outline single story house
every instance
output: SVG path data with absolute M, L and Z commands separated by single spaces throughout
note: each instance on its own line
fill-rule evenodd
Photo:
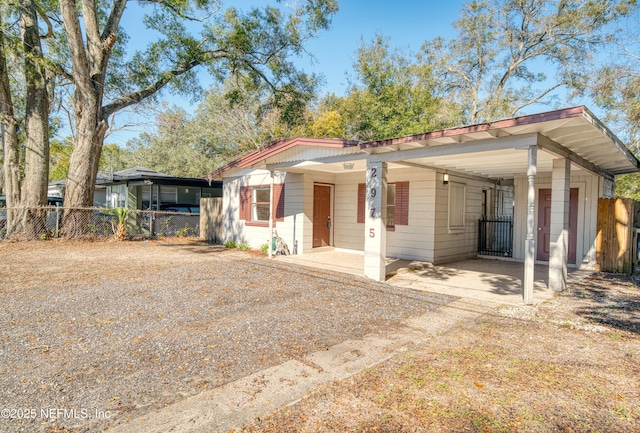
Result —
M 222 181 L 208 181 L 203 178 L 188 178 L 176 177 L 143 167 L 135 167 L 112 173 L 98 173 L 94 195 L 94 206 L 111 208 L 122 207 L 145 210 L 159 210 L 162 205 L 173 204 L 199 205 L 201 197 L 222 197 Z M 64 181 L 49 183 L 49 196 L 56 197 L 64 197 Z
M 269 241 L 273 227 L 295 253 L 302 254 L 323 246 L 364 252 L 364 275 L 378 281 L 385 280 L 385 257 L 442 263 L 478 256 L 480 220 L 496 216 L 513 222 L 505 255 L 524 263 L 523 297 L 526 304 L 532 302 L 534 264 L 549 263 L 549 288 L 562 291 L 565 287 L 567 266 L 593 268 L 595 264 L 595 246 L 598 198 L 614 196 L 614 175 L 640 171 L 640 163 L 614 134 L 583 105 L 538 114 L 378 141 L 364 142 L 336 139 L 295 138 L 275 141 L 228 164 L 208 176 L 223 181 L 223 238 L 258 246 Z

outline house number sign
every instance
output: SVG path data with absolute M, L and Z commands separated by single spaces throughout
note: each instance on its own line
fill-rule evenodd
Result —
M 375 198 L 378 194 L 378 191 L 376 186 L 373 186 L 369 191 L 371 198 Z M 371 178 L 373 179 L 377 177 L 377 167 L 376 169 L 375 167 L 370 169 Z M 369 236 L 370 238 L 374 238 L 376 234 L 375 233 L 375 228 L 370 228 L 369 231 Z M 372 207 L 370 210 L 370 215 L 372 218 L 375 217 L 376 212 L 376 208 Z M 374 182 L 373 181 L 374 185 L 378 183 Z

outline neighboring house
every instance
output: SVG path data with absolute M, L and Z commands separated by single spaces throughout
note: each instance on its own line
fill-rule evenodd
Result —
M 593 268 L 595 264 L 595 246 L 598 198 L 614 196 L 614 175 L 639 171 L 640 164 L 615 135 L 586 108 L 580 106 L 555 111 L 386 140 L 365 142 L 331 139 L 300 138 L 276 141 L 225 166 L 209 176 L 223 181 L 223 239 L 230 239 L 257 247 L 270 239 L 270 223 L 292 249 L 301 255 L 323 245 L 365 252 L 364 275 L 376 280 L 385 280 L 385 257 L 441 263 L 478 256 L 479 220 L 487 216 L 512 217 L 511 250 L 504 254 L 525 263 L 524 302 L 533 292 L 533 270 L 535 262 L 550 263 L 550 288 L 561 291 L 566 283 L 566 266 Z
M 94 206 L 111 208 L 120 207 L 126 207 L 145 210 L 149 209 L 158 210 L 164 205 L 172 204 L 199 205 L 200 198 L 207 197 L 222 197 L 222 183 L 218 181 L 208 181 L 202 178 L 181 178 L 158 172 L 142 167 L 135 167 L 109 174 L 105 173 L 98 173 L 94 197 Z M 64 197 L 64 181 L 49 183 L 49 196 Z

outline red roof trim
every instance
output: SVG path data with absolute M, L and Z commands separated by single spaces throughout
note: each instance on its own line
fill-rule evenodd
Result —
M 390 139 L 367 142 L 360 145 L 361 149 L 403 144 L 412 142 L 451 137 L 476 132 L 482 132 L 510 127 L 522 125 L 526 125 L 555 120 L 566 118 L 572 118 L 582 116 L 586 111 L 585 106 L 578 106 L 569 108 L 542 113 L 500 120 L 493 122 L 468 126 L 453 128 L 408 136 Z
M 302 137 L 298 137 L 291 139 L 282 139 L 276 140 L 259 149 L 257 149 L 238 159 L 229 163 L 210 174 L 206 178 L 214 178 L 233 168 L 246 168 L 256 163 L 266 159 L 279 153 L 299 145 L 303 145 L 319 147 L 342 148 L 357 146 L 360 142 L 355 140 L 314 138 Z

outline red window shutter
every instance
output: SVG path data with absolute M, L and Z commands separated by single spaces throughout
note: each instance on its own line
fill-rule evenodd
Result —
M 284 184 L 275 184 L 274 189 L 275 217 L 275 221 L 284 221 L 285 214 L 284 199 Z
M 409 182 L 396 182 L 396 206 L 395 225 L 408 225 L 409 217 Z
M 366 205 L 365 200 L 365 184 L 358 184 L 357 208 L 357 223 L 365 223 L 365 209 Z
M 240 213 L 240 220 L 251 221 L 251 187 L 245 186 L 240 187 L 240 205 L 239 209 Z

